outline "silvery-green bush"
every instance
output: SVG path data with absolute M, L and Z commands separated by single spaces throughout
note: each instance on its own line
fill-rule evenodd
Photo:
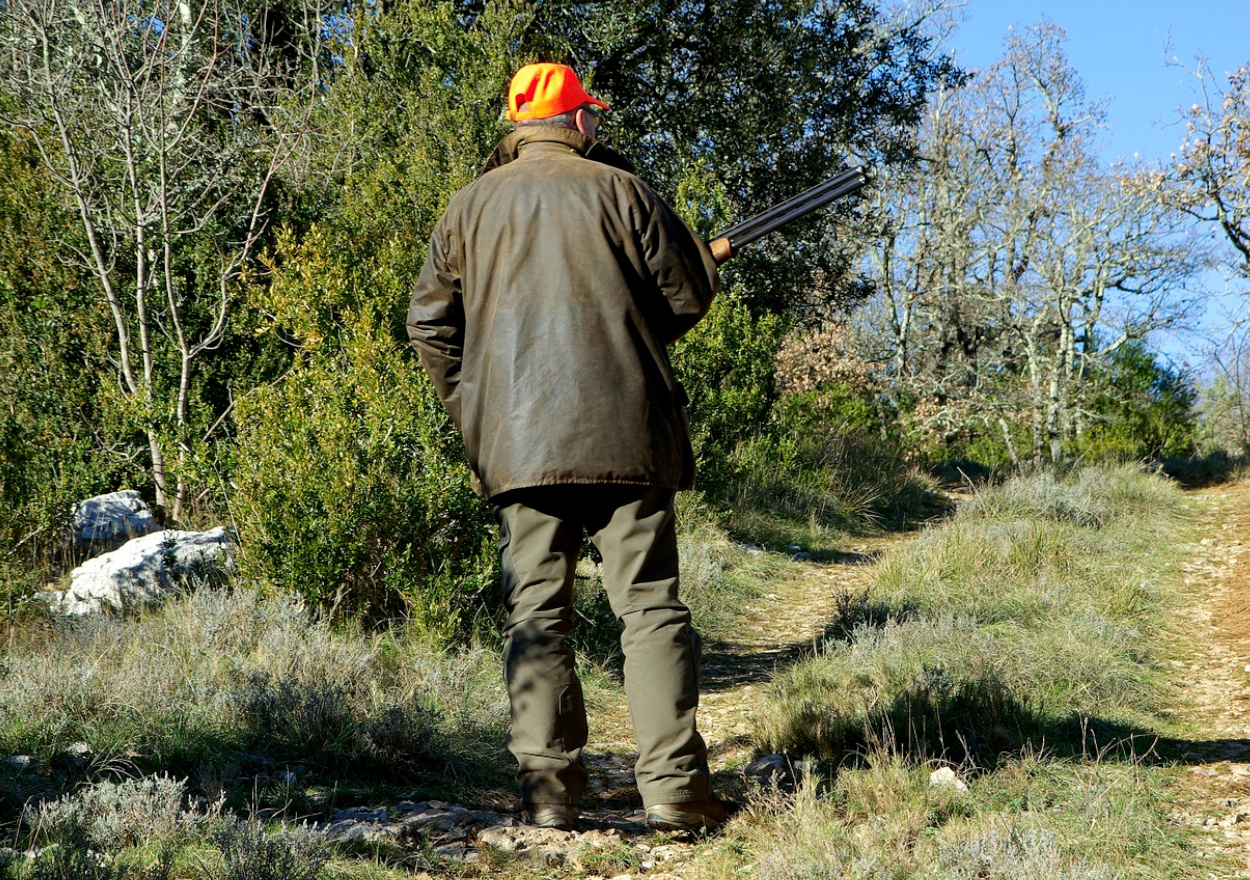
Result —
M 185 782 L 164 775 L 138 779 L 99 782 L 78 792 L 39 806 L 28 812 L 28 822 L 40 836 L 53 840 L 83 840 L 103 850 L 114 851 L 127 846 L 157 842 L 176 842 L 189 839 L 202 829 L 215 811 L 188 808 Z
M 324 837 L 303 826 L 270 834 L 260 823 L 248 821 L 235 821 L 216 834 L 215 842 L 223 857 L 225 870 L 224 880 L 317 880 L 330 857 L 330 848 Z

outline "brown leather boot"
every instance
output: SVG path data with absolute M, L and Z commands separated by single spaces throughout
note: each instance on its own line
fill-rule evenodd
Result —
M 671 804 L 657 804 L 646 809 L 646 825 L 657 830 L 682 831 L 710 831 L 719 828 L 738 810 L 738 805 L 732 802 L 722 800 L 714 795 L 702 800 Z
M 547 803 L 523 803 L 522 808 L 522 820 L 528 824 L 536 827 L 568 831 L 572 830 L 577 817 L 577 811 L 575 807 L 569 804 Z

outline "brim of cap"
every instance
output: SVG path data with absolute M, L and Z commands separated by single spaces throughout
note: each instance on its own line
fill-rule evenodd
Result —
M 554 117 L 577 109 L 586 104 L 592 104 L 610 110 L 610 105 L 586 93 L 583 100 L 571 107 L 562 108 L 531 104 L 531 109 L 516 112 L 505 110 L 505 118 L 509 121 L 519 121 Z

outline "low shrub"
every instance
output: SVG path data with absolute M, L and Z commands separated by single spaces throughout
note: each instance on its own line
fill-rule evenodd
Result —
M 363 323 L 348 331 L 336 353 L 311 356 L 275 386 L 257 390 L 237 407 L 238 436 L 232 509 L 241 538 L 240 568 L 244 576 L 296 594 L 320 608 L 373 620 L 402 616 L 443 641 L 465 634 L 496 575 L 493 529 L 487 507 L 471 490 L 461 441 L 414 359 L 383 328 Z
M 55 845 L 42 850 L 30 864 L 24 867 L 16 867 L 16 863 L 7 869 L 14 872 L 6 876 L 18 880 L 169 880 L 173 875 L 175 856 L 173 849 L 164 849 L 154 864 L 141 866 L 101 857 L 99 853 L 80 845 Z M 5 867 L 0 863 L 0 878 L 6 878 Z
M 41 805 L 29 811 L 27 822 L 36 837 L 70 844 L 83 840 L 99 850 L 116 851 L 125 847 L 156 842 L 175 844 L 192 838 L 201 831 L 212 817 L 212 813 L 188 808 L 185 784 L 166 775 L 115 782 L 105 780 L 75 793 Z
M 331 855 L 330 847 L 323 837 L 304 827 L 269 834 L 259 822 L 237 821 L 230 824 L 216 835 L 215 842 L 222 855 L 224 863 L 224 880 L 318 880 Z

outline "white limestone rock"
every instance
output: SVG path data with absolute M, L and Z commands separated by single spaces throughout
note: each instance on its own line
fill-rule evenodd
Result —
M 118 549 L 91 559 L 72 571 L 70 589 L 41 594 L 54 612 L 71 617 L 85 616 L 110 610 L 121 611 L 139 605 L 154 604 L 181 591 L 183 580 L 189 576 L 210 576 L 232 569 L 235 544 L 233 537 L 223 526 L 207 532 L 164 531 L 131 540 Z
M 934 788 L 947 788 L 962 792 L 968 792 L 968 786 L 960 779 L 955 771 L 949 767 L 943 767 L 933 771 L 930 775 L 929 780 L 930 786 Z
M 133 490 L 123 490 L 86 499 L 75 503 L 73 510 L 73 541 L 77 550 L 94 553 L 116 549 L 131 539 L 159 531 L 159 525 L 138 492 Z

